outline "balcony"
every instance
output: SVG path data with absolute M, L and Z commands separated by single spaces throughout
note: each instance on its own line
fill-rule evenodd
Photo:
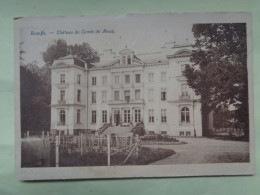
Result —
M 179 99 L 182 100 L 190 100 L 190 98 L 191 100 L 190 95 L 186 94 L 183 94 L 179 96 Z
M 109 100 L 108 104 L 144 104 L 144 99 L 134 100 L 127 99 L 125 100 Z
M 62 105 L 65 104 L 66 104 L 66 100 L 58 100 L 58 104 Z
M 57 122 L 57 126 L 65 126 L 65 122 Z
M 62 89 L 64 89 L 68 87 L 70 85 L 67 83 L 58 83 L 56 84 L 57 88 Z

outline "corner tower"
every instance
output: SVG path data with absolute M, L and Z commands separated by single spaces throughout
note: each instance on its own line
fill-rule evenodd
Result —
M 86 65 L 83 61 L 72 55 L 69 55 L 55 60 L 52 66 L 51 75 L 51 86 L 52 90 L 51 94 L 51 131 L 55 133 L 60 131 L 61 133 L 68 134 L 73 134 L 79 131 L 87 128 L 87 112 L 86 108 L 87 102 L 87 92 Z

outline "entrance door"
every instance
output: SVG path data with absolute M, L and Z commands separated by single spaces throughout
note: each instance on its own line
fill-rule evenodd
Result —
M 116 126 L 119 126 L 120 124 L 120 110 L 114 110 L 114 122 Z

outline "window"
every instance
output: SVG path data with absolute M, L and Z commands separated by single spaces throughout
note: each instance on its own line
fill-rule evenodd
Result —
M 96 77 L 92 77 L 92 85 L 96 85 Z
M 96 111 L 94 110 L 92 110 L 92 123 L 94 123 L 95 125 L 96 121 Z
M 130 90 L 125 90 L 124 93 L 126 103 L 127 102 L 131 101 L 130 100 Z
M 140 83 L 141 81 L 141 75 L 140 74 L 136 74 L 135 77 L 135 79 L 136 83 Z
M 81 110 L 77 109 L 77 123 L 80 123 L 80 111 Z
M 81 100 L 81 90 L 78 90 L 77 93 L 77 102 L 80 102 Z
M 113 78 L 115 78 L 115 84 L 119 84 L 119 75 L 117 75 Z
M 186 84 L 181 84 L 181 93 L 182 97 L 187 97 L 188 95 L 188 85 Z
M 135 122 L 138 123 L 141 121 L 141 110 L 139 109 L 135 109 Z
M 65 112 L 66 111 L 62 110 L 60 112 L 60 125 L 65 125 L 66 120 L 65 118 L 66 114 L 65 116 Z
M 186 131 L 186 136 L 191 136 L 191 132 L 190 131 Z
M 114 91 L 114 101 L 119 101 L 119 91 Z
M 107 99 L 107 91 L 102 91 L 102 103 L 106 103 Z
M 79 73 L 77 76 L 77 84 L 81 84 L 81 75 Z
M 166 89 L 162 89 L 161 92 L 161 100 L 164 101 L 166 100 Z
M 127 64 L 131 64 L 131 57 L 129 55 L 127 58 Z
M 183 74 L 185 70 L 186 66 L 186 64 L 182 64 L 181 67 L 181 73 L 182 77 L 184 74 Z
M 149 73 L 149 82 L 154 82 L 154 73 Z
M 166 81 L 166 72 L 161 72 L 161 81 L 164 82 Z
M 166 109 L 162 109 L 161 112 L 161 121 L 162 123 L 166 123 L 167 122 Z
M 124 110 L 124 123 L 129 123 L 130 121 L 130 110 Z
M 151 109 L 147 112 L 149 112 L 149 123 L 154 123 L 154 111 L 155 110 Z
M 167 131 L 161 131 L 162 136 L 163 135 L 167 135 Z
M 189 109 L 187 107 L 183 107 L 181 110 L 181 122 L 184 123 L 189 123 L 190 122 L 190 118 Z
M 107 76 L 102 76 L 102 85 L 107 85 Z
M 130 75 L 125 75 L 125 83 L 130 83 Z
M 148 99 L 149 101 L 153 101 L 154 99 L 154 89 L 149 89 L 148 92 Z
M 123 64 L 126 64 L 126 58 L 127 57 L 123 56 L 122 61 Z
M 96 92 L 92 92 L 92 103 L 96 103 Z
M 184 136 L 184 132 L 182 131 L 180 131 L 179 134 L 180 136 Z
M 65 90 L 60 90 L 60 101 L 64 101 L 65 99 Z
M 140 90 L 135 90 L 135 100 L 140 100 Z
M 102 123 L 107 123 L 107 110 L 103 110 L 102 113 Z
M 60 83 L 65 83 L 65 74 L 61 74 L 60 77 Z

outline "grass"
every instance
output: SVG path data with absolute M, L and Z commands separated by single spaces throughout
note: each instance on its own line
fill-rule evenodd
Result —
M 105 153 L 88 152 L 88 153 L 82 156 L 77 152 L 73 152 L 75 153 L 67 154 L 61 154 L 60 157 L 60 167 L 65 167 L 86 166 L 107 166 L 107 154 Z M 172 150 L 168 149 L 156 148 L 140 147 L 138 152 L 138 156 L 136 155 L 136 151 L 134 151 L 125 164 L 126 165 L 146 165 L 159 160 L 163 159 L 176 153 Z M 111 156 L 111 166 L 122 165 L 124 164 L 122 164 L 126 158 L 129 152 L 120 152 L 116 154 Z M 54 166 L 55 164 L 54 160 L 52 160 L 51 166 Z M 56 157 L 52 155 L 51 159 L 55 158 Z

